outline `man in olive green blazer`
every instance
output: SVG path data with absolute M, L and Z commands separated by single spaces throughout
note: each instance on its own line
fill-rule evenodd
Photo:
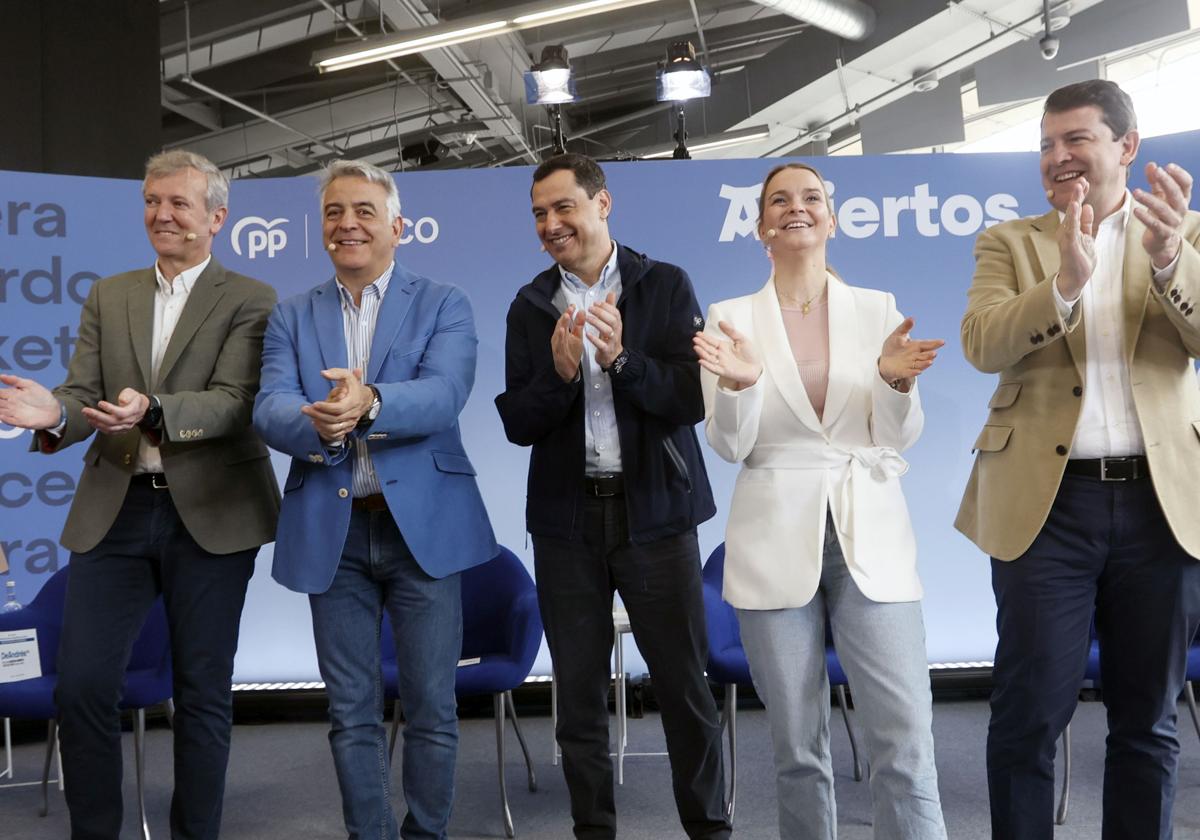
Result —
M 170 631 L 174 687 L 175 790 L 171 808 L 171 836 L 177 840 L 213 840 L 218 836 L 231 725 L 231 680 L 241 612 L 258 548 L 273 539 L 280 497 L 266 447 L 250 426 L 252 407 L 259 384 L 263 332 L 277 295 L 268 285 L 223 269 L 211 256 L 212 242 L 227 216 L 228 181 L 210 161 L 189 152 L 171 151 L 150 159 L 143 187 L 146 230 L 157 257 L 154 267 L 97 280 L 86 299 L 66 382 L 52 392 L 32 380 L 0 375 L 0 421 L 36 430 L 35 447 L 49 454 L 92 437 L 61 543 L 72 551 L 55 697 L 59 712 L 65 789 L 74 840 L 118 840 L 122 819 L 119 697 L 131 647 L 156 596 L 162 595 Z
M 966 357 L 977 369 L 1000 374 L 956 525 L 991 557 L 998 635 L 987 756 L 993 840 L 1051 840 L 1055 743 L 1074 712 L 1095 627 L 1109 725 L 1103 801 L 1104 840 L 1170 838 L 1177 763 L 1176 700 L 1184 684 L 1188 647 L 1200 622 L 1200 397 L 1193 361 L 1200 353 L 1200 215 L 1188 209 L 1193 179 L 1180 166 L 1145 166 L 1150 191 L 1125 187 L 1140 142 L 1131 100 L 1111 81 L 1089 81 L 1061 88 L 1048 96 L 1042 121 L 1041 174 L 1053 210 L 1041 217 L 1001 223 L 981 233 L 961 336 Z

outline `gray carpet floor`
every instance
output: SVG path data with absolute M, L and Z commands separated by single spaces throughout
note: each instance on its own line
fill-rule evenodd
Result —
M 236 726 L 226 794 L 222 838 L 265 840 L 343 838 L 340 803 L 323 723 L 274 723 Z M 942 799 L 950 840 L 988 838 L 987 796 L 983 755 L 988 710 L 984 700 L 936 702 L 934 724 Z M 533 753 L 538 791 L 527 790 L 522 759 L 509 729 L 507 764 L 509 795 L 518 837 L 524 840 L 568 840 L 571 836 L 566 790 L 560 768 L 551 764 L 552 736 L 549 717 L 523 717 L 522 726 Z M 485 718 L 462 721 L 455 810 L 449 834 L 457 840 L 504 837 L 499 807 L 493 722 Z M 738 716 L 738 782 L 735 837 L 776 838 L 775 798 L 767 723 L 762 710 L 742 710 Z M 675 819 L 666 758 L 659 756 L 627 757 L 624 782 L 617 790 L 620 837 L 632 840 L 662 840 L 685 837 Z M 1068 823 L 1055 832 L 1058 840 L 1100 838 L 1100 802 L 1105 712 L 1099 702 L 1080 703 L 1073 725 L 1073 775 Z M 37 840 L 68 837 L 66 810 L 61 793 L 52 789 L 50 816 L 39 818 L 40 793 L 33 787 L 0 789 L 0 839 Z M 850 748 L 839 717 L 835 713 L 833 735 L 840 840 L 872 839 L 868 785 L 853 780 Z M 1200 839 L 1200 742 L 1182 705 L 1180 719 L 1183 748 L 1175 819 L 1177 840 Z M 171 781 L 171 733 L 161 724 L 148 732 L 147 808 L 153 837 L 165 840 Z M 629 750 L 654 753 L 663 749 L 663 736 L 656 714 L 630 722 Z M 15 749 L 16 781 L 35 779 L 40 770 L 42 744 L 22 743 Z M 131 736 L 126 733 L 126 839 L 136 838 Z

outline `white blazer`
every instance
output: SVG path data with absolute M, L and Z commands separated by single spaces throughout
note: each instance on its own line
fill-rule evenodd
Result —
M 915 381 L 909 394 L 894 391 L 879 375 L 876 364 L 884 340 L 902 320 L 891 293 L 853 287 L 831 276 L 828 284 L 829 380 L 823 417 L 819 421 L 804 388 L 788 341 L 772 277 L 759 292 L 711 305 L 705 333 L 727 340 L 717 322 L 726 321 L 753 341 L 763 359 L 763 373 L 754 385 L 737 392 L 718 387 L 716 376 L 702 369 L 707 440 L 724 460 L 741 464 L 727 521 L 723 597 L 733 606 L 746 609 L 775 609 L 804 606 L 814 597 L 821 576 L 826 513 L 830 509 L 849 572 L 864 595 L 877 602 L 914 601 L 923 596 L 916 566 L 915 540 L 899 478 L 909 467 L 899 453 L 915 443 L 924 423 Z

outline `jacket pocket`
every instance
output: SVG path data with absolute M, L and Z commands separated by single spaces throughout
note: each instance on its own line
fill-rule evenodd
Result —
M 671 437 L 665 437 L 663 440 L 663 447 L 678 473 L 685 483 L 687 487 L 688 492 L 691 493 L 693 488 L 689 470 L 686 463 Z
M 1023 384 L 1019 382 L 1009 382 L 1007 383 L 1001 383 L 997 388 L 989 402 L 988 407 L 991 409 L 996 409 L 1007 408 L 1014 404 Z
M 447 452 L 433 451 L 432 455 L 436 468 L 442 472 L 475 476 L 476 472 L 468 458 L 464 455 Z
M 972 448 L 972 452 L 995 452 L 1003 450 L 1007 445 L 1011 436 L 1013 428 L 1009 426 L 985 425 Z
M 416 342 L 410 342 L 400 345 L 395 346 L 389 351 L 389 355 L 394 359 L 398 359 L 418 353 L 422 353 L 427 348 L 429 341 L 429 336 Z

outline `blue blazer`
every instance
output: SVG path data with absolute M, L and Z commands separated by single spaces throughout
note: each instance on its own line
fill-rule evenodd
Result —
M 381 393 L 381 412 L 365 433 L 386 503 L 417 562 L 432 577 L 441 578 L 491 559 L 498 552 L 493 533 L 475 478 L 475 471 L 463 447 L 457 420 L 474 382 L 478 340 L 468 299 L 461 290 L 411 273 L 397 263 L 380 310 L 363 379 Z M 329 588 L 341 556 L 351 516 L 353 446 L 331 457 L 300 406 L 325 399 L 332 384 L 319 374 L 322 369 L 348 366 L 340 299 L 334 279 L 279 304 L 271 314 L 264 339 L 262 379 L 253 414 L 254 427 L 270 447 L 293 457 L 285 487 L 274 554 L 273 577 L 291 590 L 319 594 Z

